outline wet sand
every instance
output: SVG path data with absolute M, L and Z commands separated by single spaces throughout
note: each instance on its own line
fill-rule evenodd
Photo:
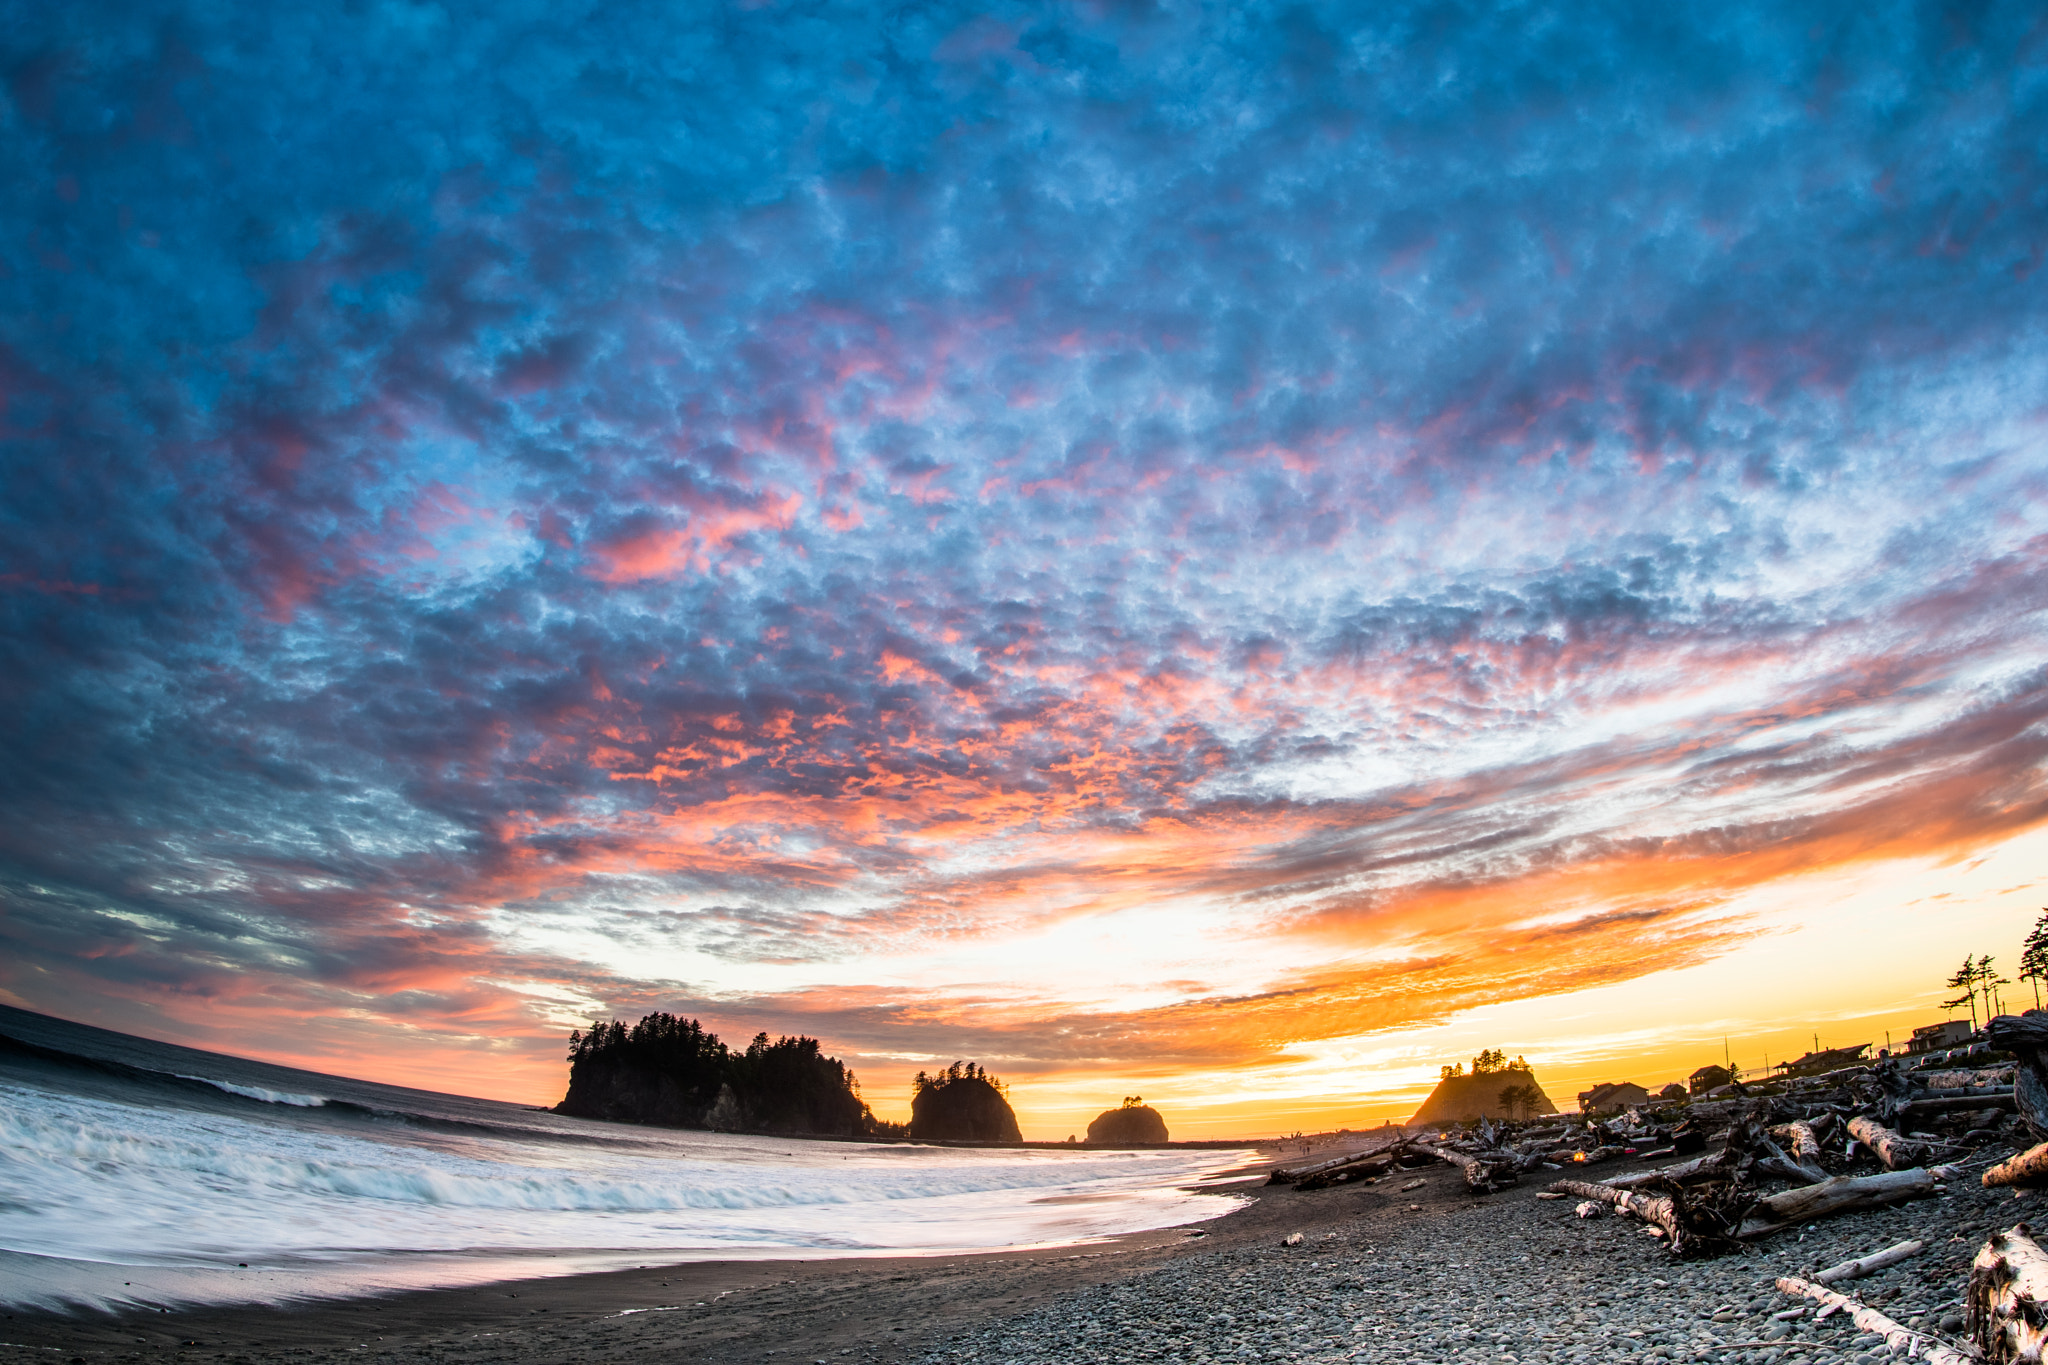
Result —
M 0 1362 L 163 1360 L 251 1362 L 327 1360 L 581 1362 L 908 1361 L 950 1337 L 1051 1302 L 1065 1293 L 1151 1271 L 1191 1251 L 1271 1241 L 1290 1232 L 1347 1224 L 1392 1200 L 1392 1184 L 1306 1196 L 1264 1185 L 1264 1170 L 1302 1155 L 1269 1150 L 1233 1180 L 1207 1182 L 1206 1191 L 1260 1196 L 1248 1208 L 1199 1223 L 1064 1248 L 930 1257 L 713 1262 L 290 1305 L 58 1315 L 14 1311 L 0 1326 Z M 1400 1195 L 1401 1209 L 1445 1183 L 1431 1172 L 1430 1190 Z

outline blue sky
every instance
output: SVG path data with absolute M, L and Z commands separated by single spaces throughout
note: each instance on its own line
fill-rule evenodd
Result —
M 204 1044 L 269 1030 L 273 1051 L 328 1065 L 547 1090 L 565 1020 L 659 1007 L 824 1038 L 870 1076 L 971 1055 L 1019 1077 L 1232 1075 L 1321 1046 L 1714 962 L 1783 930 L 1742 898 L 1839 868 L 1978 855 L 2035 830 L 2043 816 L 2045 26 L 2035 6 L 906 6 L 117 6 L 9 6 L 0 38 L 0 651 L 0 990 L 25 1005 Z

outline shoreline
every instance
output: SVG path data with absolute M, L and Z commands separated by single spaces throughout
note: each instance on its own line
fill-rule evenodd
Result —
M 1674 1263 L 1637 1222 L 1609 1215 L 1581 1220 L 1568 1200 L 1538 1201 L 1548 1175 L 1490 1195 L 1473 1195 L 1456 1169 L 1440 1165 L 1405 1169 L 1382 1180 L 1301 1193 L 1250 1171 L 1211 1186 L 1254 1202 L 1190 1224 L 1053 1249 L 839 1260 L 722 1261 L 282 1306 L 118 1314 L 16 1314 L 0 1325 L 0 1365 L 180 1360 L 216 1365 L 646 1365 L 650 1360 L 685 1365 L 1120 1365 L 1128 1361 L 1295 1361 L 1307 1365 L 1465 1365 L 1512 1360 L 1524 1365 L 1677 1365 L 1867 1365 L 1870 1342 L 1841 1314 L 1826 1322 L 1776 1316 L 1797 1304 L 1774 1289 L 1774 1276 L 1811 1270 L 1912 1236 L 1925 1239 L 1927 1253 L 1859 1283 L 1857 1291 L 1912 1323 L 1949 1328 L 1967 1264 L 1984 1234 L 2032 1211 L 2032 1200 L 1958 1181 L 1937 1197 L 1839 1216 L 1724 1256 Z M 1657 1165 L 1620 1158 L 1602 1169 L 1606 1179 Z
M 1217 1239 L 1230 1223 L 1261 1206 L 1256 1202 L 1189 1223 L 1054 1246 L 972 1252 L 705 1260 L 450 1287 L 391 1291 L 278 1303 L 75 1311 L 11 1310 L 0 1323 L 0 1361 L 50 1360 L 57 1351 L 92 1361 L 157 1357 L 174 1350 L 180 1359 L 304 1360 L 306 1352 L 439 1352 L 464 1341 L 543 1349 L 564 1332 L 610 1327 L 688 1336 L 692 1361 L 759 1360 L 765 1352 L 809 1359 L 857 1355 L 864 1360 L 893 1360 L 940 1329 L 971 1327 L 992 1311 L 1020 1312 L 1064 1293 L 1160 1263 Z M 1183 1188 L 1220 1196 L 1248 1195 L 1264 1181 L 1263 1170 Z M 898 1313 L 878 1314 L 870 1306 L 853 1321 L 840 1305 L 900 1299 Z
M 1269 1171 L 1301 1156 L 1277 1143 L 1232 1143 L 1252 1157 L 1177 1188 L 1190 1193 L 1251 1201 L 1178 1225 L 1048 1246 L 966 1252 L 888 1253 L 821 1256 L 782 1252 L 757 1257 L 709 1259 L 418 1289 L 373 1289 L 355 1295 L 263 1302 L 146 1307 L 0 1310 L 0 1362 L 50 1360 L 57 1351 L 90 1361 L 155 1358 L 174 1350 L 180 1359 L 305 1360 L 306 1353 L 439 1352 L 469 1341 L 524 1339 L 538 1349 L 566 1332 L 624 1330 L 631 1336 L 687 1336 L 693 1361 L 759 1360 L 770 1350 L 778 1358 L 895 1360 L 939 1331 L 965 1331 L 993 1312 L 1019 1312 L 1077 1289 L 1159 1266 L 1194 1249 L 1268 1239 L 1274 1201 L 1263 1196 Z M 874 1306 L 851 1316 L 839 1307 L 853 1301 Z

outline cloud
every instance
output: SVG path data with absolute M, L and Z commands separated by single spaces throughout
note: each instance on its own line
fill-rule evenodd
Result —
M 350 1038 L 537 1038 L 567 1010 L 689 1001 L 770 1027 L 816 1027 L 878 1052 L 1000 1047 L 1027 1067 L 1114 1047 L 1176 1065 L 1246 1065 L 1290 1045 L 1711 956 L 1751 930 L 1715 917 L 1735 890 L 1846 862 L 1979 847 L 2040 821 L 2041 378 L 2037 21 L 1995 4 L 1955 34 L 1930 10 L 1824 21 L 1753 8 L 1702 17 L 1242 11 L 736 9 L 714 25 L 628 10 L 567 24 L 533 7 L 405 8 L 252 27 L 231 14 L 40 11 L 8 33 L 0 288 L 0 892 L 16 997 L 198 1027 L 204 1000 L 296 1019 L 383 1019 Z M 1097 926 L 1135 1001 L 1060 958 Z

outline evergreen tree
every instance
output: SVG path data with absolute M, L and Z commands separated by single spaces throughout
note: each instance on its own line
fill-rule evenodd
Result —
M 1976 1005 L 1977 972 L 1974 957 L 1966 956 L 1963 966 L 1945 982 L 1948 989 L 1960 991 L 1958 995 L 1943 1001 L 1944 1008 L 1949 1010 L 1966 1007 L 1970 1010 L 1973 1031 L 1977 1028 Z
M 2026 940 L 2021 954 L 2019 971 L 2020 979 L 2032 982 L 2036 999 L 2036 1009 L 2041 1007 L 2041 981 L 2048 976 L 2048 908 L 2044 908 L 2039 919 Z

